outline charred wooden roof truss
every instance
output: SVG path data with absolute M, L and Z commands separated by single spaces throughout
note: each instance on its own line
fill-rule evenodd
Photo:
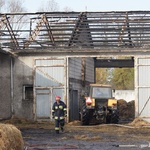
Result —
M 150 47 L 150 11 L 123 11 L 121 12 L 50 12 L 28 13 L 18 13 L 4 14 L 0 14 L 0 46 L 2 49 L 7 48 L 11 50 L 29 50 L 49 49 L 54 50 L 58 48 L 60 49 L 81 48 L 101 49 L 110 48 L 140 48 Z

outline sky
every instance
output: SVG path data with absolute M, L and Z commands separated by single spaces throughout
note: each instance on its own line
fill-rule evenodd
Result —
M 149 12 L 150 8 L 150 0 L 55 0 L 55 2 L 57 2 L 59 6 L 59 11 L 63 11 L 65 7 L 67 7 L 72 11 L 80 11 L 78 12 L 85 11 L 121 11 L 126 11 L 145 10 L 143 11 L 148 10 Z M 47 2 L 47 0 L 24 0 L 24 6 L 27 8 L 28 12 L 33 12 L 33 13 L 38 11 L 38 10 L 43 4 Z

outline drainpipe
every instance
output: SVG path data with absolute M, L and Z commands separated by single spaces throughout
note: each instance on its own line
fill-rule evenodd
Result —
M 13 73 L 13 59 L 11 56 L 11 60 L 10 64 L 11 62 L 10 66 L 11 64 L 10 69 L 10 74 L 11 86 L 10 84 L 11 88 L 11 114 L 12 112 L 11 117 L 13 117 L 14 113 L 13 101 L 14 97 L 14 93 L 13 89 L 14 91 L 14 86 Z
M 70 107 L 69 100 L 69 71 L 68 73 L 69 67 L 68 69 L 69 65 L 69 62 L 68 64 L 69 59 L 70 58 L 66 57 L 66 62 L 67 60 L 66 65 L 66 88 L 67 102 L 67 122 L 69 122 L 69 109 L 70 111 L 69 105 Z

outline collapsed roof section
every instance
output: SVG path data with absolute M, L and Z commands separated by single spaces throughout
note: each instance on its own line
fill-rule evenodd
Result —
M 58 48 L 62 49 L 73 48 L 99 49 L 112 48 L 141 48 L 150 47 L 150 11 L 124 11 L 120 12 L 50 12 L 28 13 L 18 13 L 4 14 L 0 14 L 0 47 L 3 49 L 8 49 L 16 51 L 19 50 L 30 50 L 48 49 L 53 51 Z

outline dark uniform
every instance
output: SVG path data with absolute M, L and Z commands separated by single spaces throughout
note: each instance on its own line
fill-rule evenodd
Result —
M 62 132 L 64 129 L 65 128 L 63 128 L 65 123 L 66 111 L 67 113 L 66 105 L 63 101 L 59 100 L 59 101 L 54 102 L 52 109 L 52 115 L 55 120 L 55 129 L 56 133 L 59 133 L 60 127 Z

